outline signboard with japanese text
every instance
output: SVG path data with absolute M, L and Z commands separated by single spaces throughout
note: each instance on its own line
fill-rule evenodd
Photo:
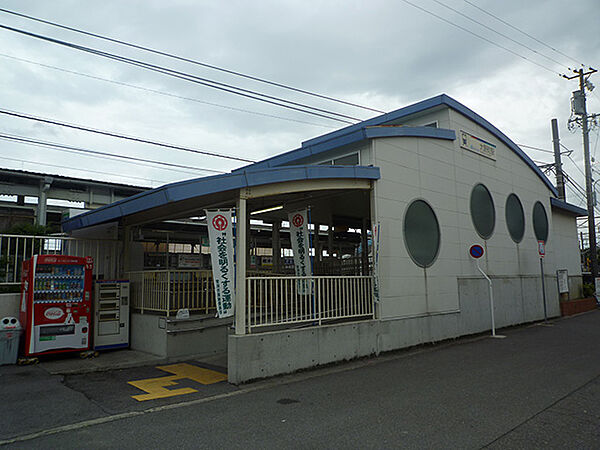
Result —
M 307 209 L 302 210 L 289 213 L 290 239 L 293 251 L 295 272 L 296 276 L 312 276 L 309 249 L 309 237 L 308 232 Z M 308 282 L 300 282 L 298 285 L 298 290 L 300 294 L 307 294 Z
M 235 270 L 234 269 L 234 254 L 232 214 L 232 210 L 221 210 L 217 211 L 206 211 L 206 215 L 209 239 L 217 312 L 218 318 L 231 317 L 234 313 L 235 296 L 234 291 Z
M 380 301 L 379 279 L 379 260 L 380 238 L 381 226 L 378 221 L 373 227 L 372 234 L 372 240 L 373 262 L 373 292 L 375 301 L 378 302 Z
M 178 268 L 202 268 L 202 254 L 178 254 Z
M 562 294 L 569 293 L 568 273 L 568 269 L 560 269 L 556 271 L 557 275 L 557 278 L 559 294 Z
M 496 147 L 495 145 L 475 136 L 472 135 L 460 129 L 460 147 L 479 154 L 489 159 L 496 160 Z

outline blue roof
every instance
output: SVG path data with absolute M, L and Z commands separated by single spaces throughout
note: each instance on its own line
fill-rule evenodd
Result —
M 363 126 L 359 128 L 348 127 L 333 133 L 334 135 L 329 139 L 321 141 L 315 140 L 304 142 L 301 148 L 273 157 L 266 159 L 248 166 L 243 167 L 234 171 L 254 170 L 280 166 L 291 163 L 310 156 L 326 152 L 342 146 L 362 141 L 370 138 L 387 137 L 419 137 L 450 140 L 456 140 L 456 135 L 454 130 L 429 127 L 385 126 L 373 125 L 375 126 Z M 306 142 L 314 142 L 309 144 Z
M 551 206 L 573 214 L 577 216 L 587 216 L 588 214 L 587 210 L 566 202 L 555 198 L 550 198 Z
M 239 169 L 241 171 L 261 169 L 289 164 L 315 154 L 323 152 L 369 138 L 380 137 L 403 136 L 424 137 L 442 139 L 455 139 L 454 130 L 450 130 L 427 127 L 393 127 L 369 128 L 370 127 L 377 127 L 424 111 L 443 106 L 451 108 L 465 116 L 489 132 L 519 156 L 536 174 L 546 185 L 554 195 L 558 195 L 556 188 L 537 166 L 517 145 L 498 129 L 482 117 L 457 101 L 445 94 L 437 96 L 408 106 L 320 136 L 303 142 L 302 147 Z M 389 133 L 378 135 L 375 133 Z
M 174 183 L 143 192 L 111 204 L 63 221 L 62 226 L 64 231 L 69 231 L 108 222 L 115 221 L 123 217 L 168 204 L 216 193 L 223 192 L 249 187 L 281 182 L 326 179 L 363 179 L 376 180 L 380 178 L 380 171 L 378 167 L 353 166 L 336 166 L 309 165 L 305 166 L 288 166 L 261 170 L 245 171 L 206 177 Z

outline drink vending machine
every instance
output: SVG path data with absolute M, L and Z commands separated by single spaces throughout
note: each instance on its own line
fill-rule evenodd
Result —
M 93 259 L 89 257 L 81 257 L 58 255 L 35 255 L 29 260 L 23 262 L 22 273 L 22 287 L 20 313 L 21 324 L 25 327 L 23 352 L 25 356 L 35 356 L 41 354 L 88 350 L 90 346 L 91 298 Z
M 125 348 L 129 346 L 130 307 L 129 300 L 130 284 L 128 280 L 96 280 L 95 285 L 94 308 L 94 339 L 93 346 L 94 350 L 101 350 L 121 348 Z

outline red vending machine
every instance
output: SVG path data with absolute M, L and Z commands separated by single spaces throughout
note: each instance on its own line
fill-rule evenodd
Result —
M 20 313 L 21 324 L 25 327 L 24 340 L 24 356 L 34 356 L 42 354 L 87 350 L 90 348 L 91 296 L 93 259 L 89 257 L 79 257 L 59 255 L 36 255 L 23 263 L 22 274 L 22 287 Z

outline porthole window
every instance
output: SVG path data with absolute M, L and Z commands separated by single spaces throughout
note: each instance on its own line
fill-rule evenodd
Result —
M 489 239 L 493 233 L 495 225 L 495 209 L 492 197 L 488 189 L 482 184 L 476 184 L 472 191 L 470 202 L 470 210 L 473 223 L 478 234 L 484 239 Z
M 533 223 L 534 233 L 538 241 L 542 241 L 546 242 L 548 238 L 548 233 L 549 229 L 548 220 L 545 209 L 541 202 L 537 201 L 535 204 L 533 210 Z
M 514 242 L 517 243 L 521 242 L 524 235 L 525 227 L 525 219 L 523 207 L 518 197 L 514 194 L 510 194 L 507 199 L 505 209 L 505 215 L 507 227 L 510 235 Z
M 432 265 L 438 254 L 440 246 L 440 231 L 438 221 L 434 212 L 427 202 L 420 200 L 416 200 L 411 203 L 407 209 L 404 220 L 404 234 L 405 242 L 409 255 L 416 264 L 421 267 L 428 267 Z

